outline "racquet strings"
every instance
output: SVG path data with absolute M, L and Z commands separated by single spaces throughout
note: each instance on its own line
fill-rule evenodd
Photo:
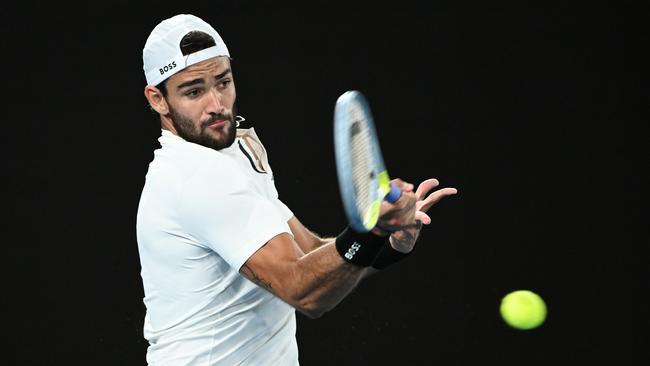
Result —
M 366 223 L 366 214 L 375 200 L 375 175 L 373 163 L 372 148 L 370 141 L 370 135 L 363 111 L 357 103 L 352 103 L 348 111 L 348 120 L 350 155 L 352 170 L 352 178 L 355 195 L 355 203 L 365 225 Z

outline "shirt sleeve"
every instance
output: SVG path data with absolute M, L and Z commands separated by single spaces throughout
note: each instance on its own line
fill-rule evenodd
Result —
M 180 219 L 185 230 L 199 242 L 212 249 L 234 268 L 238 270 L 257 250 L 272 238 L 284 232 L 292 234 L 288 225 L 286 215 L 290 210 L 276 198 L 268 198 L 256 191 L 249 180 L 244 176 L 235 163 L 223 158 L 218 167 L 213 164 L 195 174 L 186 182 L 181 205 Z
M 281 200 L 277 198 L 274 200 L 274 204 L 281 214 L 281 215 L 285 222 L 288 222 L 294 215 L 294 214 L 285 203 L 281 201 Z
M 294 216 L 293 212 L 289 209 L 287 205 L 279 199 L 279 196 L 274 182 L 271 177 L 268 182 L 270 194 L 273 197 L 272 200 L 273 203 L 280 212 L 285 222 L 290 219 Z M 269 172 L 273 175 L 272 171 Z

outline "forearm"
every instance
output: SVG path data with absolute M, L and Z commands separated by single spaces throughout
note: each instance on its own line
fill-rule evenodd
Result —
M 380 233 L 354 234 L 346 229 L 337 238 L 322 238 L 303 226 L 297 218 L 293 217 L 288 222 L 292 235 L 281 234 L 273 238 L 250 258 L 240 270 L 244 276 L 273 293 L 302 312 L 313 317 L 318 317 L 336 305 L 369 273 L 376 272 L 370 268 L 374 258 L 386 241 Z
M 295 281 L 299 290 L 295 295 L 298 300 L 296 306 L 300 311 L 312 317 L 317 317 L 333 308 L 354 289 L 367 272 L 369 267 L 362 267 L 346 262 L 341 256 L 335 247 L 334 237 L 331 240 L 301 257 L 296 263 L 296 269 Z
M 396 250 L 392 246 L 393 238 L 391 235 L 390 240 L 386 240 L 386 242 L 381 250 L 373 262 L 371 266 L 366 267 L 360 279 L 364 279 L 380 271 L 397 262 L 399 262 L 410 256 L 412 250 L 406 253 Z M 324 244 L 327 244 L 327 242 L 335 240 L 337 238 L 329 238 L 327 239 L 322 239 Z
M 367 270 L 370 263 L 359 264 L 351 263 L 342 256 L 343 249 L 338 249 L 336 243 L 338 239 L 332 240 L 306 254 L 302 252 L 293 238 L 287 234 L 280 234 L 271 240 L 257 251 L 244 265 L 240 270 L 243 275 L 260 286 L 263 287 L 300 311 L 311 317 L 318 317 L 338 304 L 357 284 Z M 355 254 L 355 258 L 363 258 L 365 250 L 361 250 Z M 355 242 L 345 238 L 341 242 L 350 245 Z
M 312 232 L 313 236 L 309 240 L 303 241 L 303 243 L 299 245 L 305 254 L 307 254 L 311 252 L 335 241 L 336 237 L 329 237 L 323 238 Z M 378 273 L 376 272 L 380 271 L 372 267 L 365 267 L 365 272 L 364 270 L 359 279 L 366 278 L 373 274 Z

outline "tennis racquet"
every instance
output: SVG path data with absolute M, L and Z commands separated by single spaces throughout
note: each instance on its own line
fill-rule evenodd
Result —
M 392 203 L 398 200 L 401 195 L 400 189 L 391 184 L 389 175 L 385 167 L 372 115 L 368 103 L 360 91 L 352 90 L 344 93 L 338 98 L 335 104 L 334 119 L 334 138 L 335 158 L 340 191 L 343 205 L 350 227 L 359 232 L 367 232 L 373 229 L 378 220 L 382 201 L 385 200 Z

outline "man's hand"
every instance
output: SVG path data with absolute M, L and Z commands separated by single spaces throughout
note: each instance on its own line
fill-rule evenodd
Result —
M 443 188 L 435 191 L 427 195 L 430 190 L 439 185 L 439 180 L 432 178 L 424 181 L 419 185 L 415 193 L 416 202 L 415 203 L 415 210 L 412 217 L 413 221 L 408 221 L 412 216 L 407 216 L 407 224 L 402 226 L 399 230 L 391 234 L 390 241 L 393 248 L 399 252 L 407 253 L 413 250 L 423 224 L 428 226 L 431 222 L 431 218 L 426 213 L 431 207 L 443 198 L 457 193 L 456 188 Z
M 413 190 L 413 184 L 405 182 L 400 179 L 394 179 L 390 182 L 402 191 L 401 196 L 397 201 L 392 204 L 384 200 L 381 205 L 380 217 L 372 233 L 386 236 L 392 232 L 394 232 L 414 223 L 415 219 L 417 198 Z

